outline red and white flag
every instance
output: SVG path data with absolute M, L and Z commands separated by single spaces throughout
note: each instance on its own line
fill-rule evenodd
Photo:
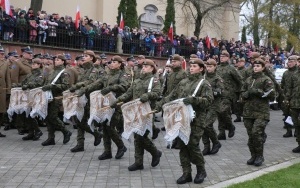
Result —
M 211 47 L 211 42 L 209 36 L 207 34 L 205 42 L 208 49 L 212 48 Z
M 168 33 L 168 36 L 171 42 L 173 43 L 173 23 L 171 23 Z
M 75 18 L 75 26 L 77 30 L 79 28 L 80 20 L 80 10 L 78 4 L 77 6 L 77 10 Z
M 13 16 L 10 6 L 10 4 L 9 0 L 1 0 L 1 6 L 3 9 L 1 10 L 5 10 L 6 14 L 12 16 Z
M 124 21 L 122 11 L 121 14 L 120 21 L 119 28 L 123 30 L 124 28 Z

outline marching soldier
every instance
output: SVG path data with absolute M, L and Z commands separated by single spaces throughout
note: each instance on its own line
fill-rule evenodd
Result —
M 69 87 L 69 80 L 70 76 L 69 75 L 65 70 L 65 56 L 61 54 L 58 54 L 55 59 L 54 64 L 54 69 L 50 72 L 48 77 L 46 78 L 44 86 L 42 88 L 43 91 L 48 91 L 52 92 L 53 97 L 53 101 L 49 102 L 48 107 L 48 114 L 45 120 L 47 127 L 48 132 L 48 136 L 47 140 L 42 143 L 42 147 L 43 146 L 55 145 L 55 131 L 58 130 L 62 132 L 64 136 L 63 142 L 64 144 L 68 143 L 72 134 L 71 132 L 67 130 L 63 123 L 59 118 L 58 113 L 59 115 L 59 108 L 60 104 L 59 101 L 54 97 L 61 96 L 62 96 L 62 92 L 68 89 Z
M 142 66 L 145 59 L 145 56 L 143 55 L 139 55 L 137 59 L 137 65 L 135 66 L 134 73 L 134 79 L 139 78 L 142 70 Z
M 187 105 L 192 105 L 194 111 L 196 116 L 191 123 L 191 132 L 188 144 L 186 146 L 182 140 L 178 139 L 180 150 L 179 154 L 180 156 L 180 162 L 183 171 L 183 175 L 177 180 L 177 184 L 183 184 L 192 181 L 192 173 L 191 163 L 195 164 L 197 169 L 197 173 L 195 178 L 194 183 L 198 184 L 203 182 L 207 175 L 205 168 L 205 162 L 201 151 L 199 147 L 199 143 L 204 131 L 205 121 L 207 111 L 213 100 L 213 94 L 212 89 L 208 81 L 204 80 L 203 74 L 205 70 L 205 66 L 202 60 L 198 59 L 194 59 L 189 61 L 190 65 L 190 72 L 188 76 L 184 79 L 180 81 L 175 89 L 166 97 L 162 99 L 157 108 L 161 108 L 161 104 L 181 98 L 184 98 L 183 102 Z M 194 98 L 192 95 L 200 81 L 203 81 Z
M 11 86 L 11 81 L 9 65 L 5 58 L 5 51 L 3 47 L 1 45 L 0 47 L 0 126 L 1 126 L 3 119 L 4 113 L 6 113 L 7 109 L 7 97 L 9 97 Z M 0 137 L 4 137 L 7 135 L 3 135 L 0 131 Z
M 110 62 L 108 62 L 110 70 L 107 75 L 86 87 L 79 90 L 78 95 L 79 96 L 83 95 L 85 92 L 88 96 L 91 92 L 102 89 L 100 94 L 105 95 L 112 91 L 116 94 L 116 97 L 118 97 L 126 91 L 129 86 L 129 84 L 124 74 L 123 70 L 123 64 L 124 60 L 119 56 L 113 56 Z M 111 143 L 112 145 L 111 140 L 117 145 L 118 149 L 115 158 L 118 159 L 122 158 L 127 149 L 119 135 L 123 133 L 123 119 L 120 107 L 117 107 L 113 115 L 109 124 L 103 124 L 103 132 L 104 152 L 97 158 L 100 160 L 104 160 L 112 158 Z M 119 131 L 118 135 L 117 129 Z
M 77 96 L 82 96 L 85 92 L 85 87 L 86 87 L 93 83 L 98 79 L 99 75 L 99 74 L 97 70 L 93 65 L 93 64 L 96 60 L 94 52 L 90 50 L 86 50 L 78 66 L 81 68 L 80 74 L 77 83 L 71 87 L 69 88 L 70 92 L 74 92 L 76 91 Z M 94 146 L 96 146 L 100 144 L 102 137 L 102 135 L 96 130 L 91 130 L 87 123 L 87 121 L 89 117 L 89 100 L 84 108 L 84 114 L 82 119 L 80 122 L 76 117 L 76 124 L 78 128 L 77 131 L 77 145 L 69 151 L 74 152 L 79 152 L 84 151 L 84 149 L 85 131 L 93 135 L 94 137 Z
M 97 70 L 98 68 L 99 76 L 104 76 L 102 75 L 106 74 L 106 70 L 104 64 L 104 58 L 106 59 L 106 58 L 105 54 L 103 57 L 103 54 L 100 55 L 102 56 L 98 56 L 97 54 L 96 59 L 96 63 L 95 61 L 94 66 Z
M 155 101 L 159 98 L 160 94 L 160 85 L 158 81 L 151 78 L 155 77 L 156 67 L 155 63 L 151 60 L 145 59 L 143 64 L 142 73 L 140 74 L 140 78 L 135 79 L 131 86 L 126 93 L 116 99 L 119 102 L 125 102 L 139 98 L 141 102 L 149 102 L 153 110 L 155 107 Z M 133 171 L 140 170 L 144 169 L 143 160 L 144 150 L 148 151 L 152 155 L 152 159 L 151 166 L 154 167 L 158 165 L 160 161 L 160 159 L 162 152 L 157 149 L 153 142 L 149 139 L 148 134 L 149 136 L 149 131 L 145 132 L 144 136 L 137 135 L 139 134 L 134 133 L 135 157 L 135 163 L 128 167 L 128 171 Z M 148 90 L 151 83 L 152 87 L 150 93 Z
M 263 151 L 264 143 L 264 134 L 265 128 L 270 118 L 269 105 L 269 100 L 274 97 L 275 91 L 274 84 L 271 79 L 264 74 L 263 71 L 265 67 L 265 63 L 262 59 L 258 58 L 253 61 L 253 71 L 252 76 L 248 77 L 242 88 L 242 99 L 244 103 L 243 115 L 244 119 L 244 124 L 247 130 L 248 136 L 248 146 L 251 154 L 251 158 L 247 162 L 248 166 L 249 165 L 261 166 L 264 161 Z
M 233 66 L 229 65 L 229 53 L 226 51 L 222 51 L 220 55 L 220 64 L 217 68 L 217 73 L 224 81 L 225 90 L 228 91 L 229 94 L 223 98 L 222 103 L 222 108 L 223 113 L 218 117 L 219 127 L 219 132 L 218 139 L 221 140 L 226 140 L 225 129 L 229 129 L 228 137 L 230 138 L 234 136 L 235 132 L 235 127 L 232 122 L 231 115 L 231 107 L 233 103 L 233 100 L 237 100 L 236 93 L 241 91 L 240 90 L 241 86 L 242 88 L 243 81 L 242 83 L 242 78 L 235 68 Z

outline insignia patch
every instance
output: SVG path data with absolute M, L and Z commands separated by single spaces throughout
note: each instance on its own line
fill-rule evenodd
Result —
M 11 67 L 11 69 L 16 69 L 17 67 L 14 63 Z

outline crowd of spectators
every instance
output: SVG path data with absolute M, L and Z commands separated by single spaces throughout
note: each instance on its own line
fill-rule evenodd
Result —
M 74 21 L 71 16 L 60 17 L 58 13 L 49 14 L 45 11 L 38 11 L 36 15 L 31 8 L 27 11 L 11 7 L 13 16 L 11 16 L 0 10 L 1 21 L 0 25 L 1 39 L 5 41 L 11 41 L 34 44 L 55 46 L 69 48 L 88 49 L 105 52 L 116 52 L 117 44 L 117 35 L 121 36 L 123 53 L 128 54 L 135 54 L 159 57 L 169 57 L 170 55 L 179 54 L 187 58 L 192 54 L 197 54 L 198 57 L 204 60 L 208 58 L 216 58 L 222 50 L 227 50 L 230 54 L 232 58 L 232 64 L 238 58 L 244 58 L 247 60 L 249 54 L 253 51 L 259 51 L 263 54 L 268 54 L 271 62 L 275 68 L 280 68 L 284 67 L 284 63 L 288 54 L 284 51 L 277 51 L 263 46 L 259 47 L 238 41 L 230 40 L 231 41 L 211 39 L 208 46 L 206 38 L 187 37 L 183 35 L 174 35 L 173 40 L 170 40 L 167 35 L 160 31 L 155 31 L 151 29 L 131 28 L 126 26 L 121 30 L 117 24 L 112 25 L 95 21 L 85 16 L 80 21 L 79 28 L 75 27 Z

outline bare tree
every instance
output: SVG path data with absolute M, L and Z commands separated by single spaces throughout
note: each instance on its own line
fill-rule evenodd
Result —
M 44 0 L 31 0 L 31 2 L 30 6 L 33 10 L 35 14 L 42 9 L 43 1 Z

